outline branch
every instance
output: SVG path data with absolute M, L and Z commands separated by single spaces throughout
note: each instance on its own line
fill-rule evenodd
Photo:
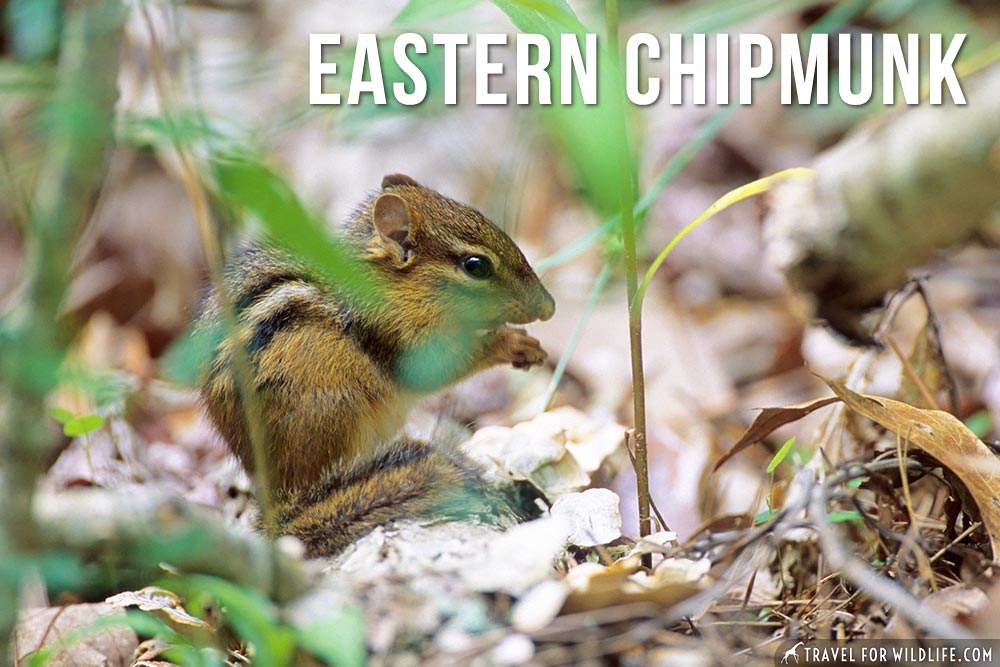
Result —
M 111 572 L 117 590 L 148 585 L 164 563 L 183 572 L 214 575 L 262 592 L 280 603 L 294 599 L 306 589 L 306 575 L 300 558 L 287 549 L 275 548 L 265 536 L 227 526 L 217 512 L 187 502 L 177 497 L 98 489 L 87 489 L 37 496 L 34 515 L 46 544 L 51 549 L 69 551 L 88 560 L 121 565 L 121 570 Z
M 872 336 L 857 323 L 860 313 L 879 304 L 885 292 L 902 284 L 908 270 L 928 260 L 936 249 L 966 241 L 992 219 L 992 212 L 1000 197 L 997 156 L 1000 149 L 1000 66 L 995 66 L 965 81 L 967 106 L 926 106 L 884 115 L 818 157 L 812 166 L 818 173 L 816 180 L 787 182 L 776 190 L 766 228 L 769 256 L 796 288 L 814 296 L 818 315 L 839 332 L 857 341 L 870 341 Z

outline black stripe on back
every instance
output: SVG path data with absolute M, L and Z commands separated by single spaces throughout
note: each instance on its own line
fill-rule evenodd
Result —
M 248 352 L 252 355 L 259 352 L 268 346 L 275 335 L 280 332 L 288 329 L 296 323 L 308 318 L 307 309 L 301 304 L 291 300 L 269 314 L 266 318 L 257 323 L 253 336 L 248 346 Z
M 234 303 L 234 309 L 237 316 L 241 315 L 243 311 L 251 305 L 260 297 L 279 285 L 284 283 L 305 280 L 301 275 L 291 272 L 285 271 L 266 275 L 261 281 L 251 285 L 244 291 L 240 295 Z
M 351 312 L 350 308 L 343 308 L 338 314 L 345 334 L 360 345 L 365 354 L 376 363 L 383 372 L 390 375 L 395 375 L 396 365 L 399 352 L 399 346 L 389 338 L 381 335 L 377 327 L 367 322 L 363 316 L 358 316 Z

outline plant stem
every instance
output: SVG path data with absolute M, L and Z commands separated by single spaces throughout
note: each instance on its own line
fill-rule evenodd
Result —
M 622 147 L 621 162 L 617 167 L 621 178 L 621 225 L 626 275 L 626 283 L 629 308 L 629 332 L 633 393 L 634 440 L 640 538 L 649 535 L 651 528 L 646 431 L 645 396 L 642 348 L 641 309 L 633 307 L 634 297 L 638 289 L 638 277 L 634 214 L 635 186 L 631 165 L 626 112 L 623 99 L 619 96 L 613 96 L 613 103 L 621 105 L 620 116 L 620 143 Z M 618 29 L 618 0 L 607 0 L 605 5 L 608 52 L 616 72 L 620 72 Z M 643 565 L 651 567 L 651 555 L 643 555 Z
M 0 583 L 0 664 L 9 664 L 10 635 L 16 623 L 18 590 L 25 571 L 24 566 L 36 559 L 45 542 L 31 514 L 34 488 L 51 440 L 44 400 L 58 382 L 58 369 L 73 329 L 61 312 L 75 240 L 91 214 L 94 197 L 104 178 L 107 149 L 111 143 L 119 57 L 119 36 L 124 14 L 118 0 L 93 0 L 68 4 L 60 52 L 56 87 L 48 109 L 51 121 L 45 159 L 26 226 L 25 298 L 3 323 L 8 343 L 3 351 L 2 363 L 6 408 L 2 446 L 3 458 L 0 509 L 0 561 L 8 565 Z

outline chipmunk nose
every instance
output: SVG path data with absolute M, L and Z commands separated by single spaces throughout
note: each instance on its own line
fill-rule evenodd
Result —
M 552 296 L 544 287 L 540 286 L 540 294 L 538 297 L 537 305 L 538 309 L 538 319 L 542 321 L 547 321 L 553 316 L 555 309 L 555 302 Z

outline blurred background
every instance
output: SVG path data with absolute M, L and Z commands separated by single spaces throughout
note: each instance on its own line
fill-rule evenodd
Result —
M 404 0 L 337 3 L 302 0 L 207 0 L 182 3 L 140 2 L 129 5 L 121 58 L 115 146 L 89 220 L 72 249 L 72 275 L 62 311 L 80 327 L 70 346 L 70 361 L 109 378 L 100 391 L 62 390 L 49 401 L 78 415 L 95 412 L 106 419 L 104 428 L 74 439 L 64 435 L 48 456 L 47 486 L 165 487 L 202 503 L 220 504 L 229 488 L 219 473 L 224 448 L 198 410 L 191 365 L 182 345 L 207 284 L 205 257 L 175 151 L 155 133 L 165 112 L 195 119 L 212 140 L 251 149 L 287 180 L 301 199 L 335 228 L 387 173 L 400 172 L 483 211 L 516 238 L 558 303 L 554 320 L 528 327 L 550 353 L 550 366 L 526 374 L 496 369 L 428 402 L 428 414 L 450 416 L 463 425 L 513 424 L 538 414 L 561 355 L 569 360 L 551 405 L 572 405 L 601 422 L 631 423 L 631 378 L 624 276 L 616 234 L 595 234 L 607 216 L 588 189 L 583 162 L 602 163 L 602 154 L 572 155 L 574 137 L 608 131 L 599 125 L 560 127 L 560 117 L 531 106 L 475 106 L 471 48 L 460 61 L 459 105 L 441 104 L 441 52 L 434 50 L 418 62 L 430 81 L 428 100 L 417 107 L 373 106 L 309 107 L 308 48 L 310 32 L 341 33 L 340 72 L 329 88 L 346 92 L 355 35 L 370 32 L 381 35 L 386 81 L 392 83 L 391 37 L 403 32 L 517 33 L 505 14 L 491 3 L 421 3 L 430 10 L 404 13 Z M 777 431 L 770 448 L 751 449 L 714 476 L 711 465 L 741 434 L 758 408 L 796 403 L 829 393 L 814 373 L 840 379 L 860 353 L 809 320 L 809 311 L 766 259 L 762 230 L 766 199 L 751 199 L 724 211 L 684 240 L 653 282 L 644 306 L 644 334 L 652 499 L 682 539 L 714 516 L 763 509 L 764 469 L 776 445 L 796 434 L 805 460 L 820 413 Z M 758 85 L 752 107 L 719 107 L 712 101 L 714 65 L 709 67 L 709 104 L 626 109 L 639 197 L 653 196 L 638 242 L 643 270 L 675 233 L 728 190 L 781 169 L 805 165 L 853 129 L 896 112 L 878 103 L 848 108 L 833 92 L 829 106 L 780 106 L 776 76 Z M 764 1 L 628 2 L 621 5 L 621 33 L 650 32 L 666 43 L 667 33 L 802 33 L 824 19 L 836 32 L 869 33 L 969 33 L 960 61 L 994 45 L 1000 32 L 1000 7 L 991 0 Z M 52 81 L 60 23 L 59 2 L 22 0 L 6 3 L 0 54 L 0 303 L 10 311 L 23 296 L 21 285 L 28 215 L 52 119 L 42 113 Z M 974 246 L 942 254 L 927 268 L 947 358 L 958 381 L 962 415 L 990 438 L 1000 411 L 1000 304 L 996 296 L 1000 276 L 994 224 Z M 634 474 L 628 469 L 607 482 L 621 494 L 625 533 L 636 534 Z M 900 364 L 889 351 L 880 356 L 869 392 L 891 394 L 900 379 Z M 905 348 L 924 320 L 917 304 L 899 314 L 893 331 Z M 600 3 L 571 2 L 583 25 L 602 34 L 605 8 Z M 513 94 L 513 48 L 493 50 L 508 66 L 493 88 Z M 226 247 L 257 231 L 220 215 Z M 648 66 L 648 74 L 666 76 L 665 60 Z

